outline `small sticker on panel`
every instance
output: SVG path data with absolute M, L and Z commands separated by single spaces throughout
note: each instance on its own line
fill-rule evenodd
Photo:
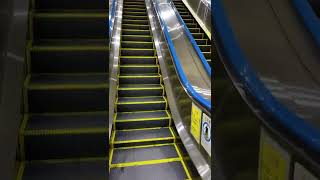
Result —
M 211 118 L 204 113 L 203 113 L 202 117 L 201 140 L 201 144 L 205 150 L 206 150 L 210 157 L 211 155 Z
M 200 144 L 201 127 L 201 117 L 202 113 L 201 109 L 197 107 L 194 103 L 192 103 L 191 118 L 191 125 L 190 129 L 191 133 L 194 137 L 198 144 L 199 142 Z

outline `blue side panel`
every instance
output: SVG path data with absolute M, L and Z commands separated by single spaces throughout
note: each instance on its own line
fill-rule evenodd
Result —
M 309 0 L 293 0 L 293 4 L 296 9 L 301 17 L 305 25 L 309 31 L 312 35 L 319 48 L 320 48 L 320 20 L 318 16 L 316 14 L 308 1 Z
M 214 30 L 220 42 L 220 49 L 226 58 L 226 60 L 231 67 L 232 72 L 235 74 L 242 84 L 246 92 L 255 98 L 256 103 L 260 105 L 262 109 L 262 111 L 268 114 L 279 124 L 297 138 L 303 141 L 307 147 L 315 152 L 320 153 L 320 132 L 290 111 L 274 98 L 268 89 L 264 85 L 248 62 L 235 37 L 226 15 L 222 4 L 220 0 L 214 0 L 212 5 L 213 9 L 213 13 L 212 17 Z M 275 122 L 267 122 L 273 126 Z
M 196 51 L 201 60 L 203 65 L 205 68 L 207 73 L 211 76 L 211 68 L 207 61 L 206 60 L 206 59 L 198 46 L 191 33 L 189 30 L 189 28 L 187 27 L 179 13 L 178 11 L 177 13 L 176 7 L 175 9 L 173 3 L 171 3 L 171 7 L 172 6 L 174 10 L 176 15 L 178 18 L 180 22 L 181 23 L 183 24 L 183 28 L 186 33 L 188 38 L 190 41 L 192 45 Z

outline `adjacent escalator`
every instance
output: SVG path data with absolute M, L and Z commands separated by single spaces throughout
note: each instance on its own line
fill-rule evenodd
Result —
M 181 143 L 174 126 L 170 112 L 156 52 L 152 34 L 150 27 L 145 1 L 141 0 L 132 1 L 124 0 L 123 5 L 120 51 L 118 82 L 112 133 L 110 143 L 109 176 L 111 180 L 169 179 L 191 179 L 192 174 L 187 164 L 183 159 L 187 154 Z
M 18 158 L 20 162 L 17 180 L 39 180 L 76 179 L 80 180 L 91 179 L 107 179 L 107 130 L 107 122 L 108 74 L 108 52 L 107 35 L 108 30 L 106 25 L 107 15 L 106 2 L 102 0 L 82 0 L 72 1 L 57 0 L 53 1 L 45 0 L 30 0 L 28 43 L 26 50 L 27 64 L 24 88 L 24 117 L 21 124 L 19 135 L 19 149 Z
M 207 35 L 203 30 L 191 13 L 182 1 L 183 0 L 173 0 L 173 2 L 180 15 L 184 22 L 187 26 L 192 35 L 203 54 L 210 66 L 212 66 L 211 59 L 212 59 L 211 54 L 211 41 Z

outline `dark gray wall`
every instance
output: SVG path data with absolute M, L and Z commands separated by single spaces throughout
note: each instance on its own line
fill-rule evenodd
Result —
M 0 0 L 0 21 L 1 25 L 0 32 L 0 180 L 13 180 L 15 173 L 15 163 L 19 124 L 22 116 L 20 111 L 23 79 L 24 79 L 24 68 L 25 52 L 28 8 L 27 10 L 28 1 L 24 0 Z

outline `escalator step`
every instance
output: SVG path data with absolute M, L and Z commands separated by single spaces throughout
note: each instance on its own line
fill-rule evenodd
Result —
M 199 45 L 199 49 L 200 47 L 201 51 L 206 52 L 211 52 L 211 46 L 209 45 Z
M 203 39 L 204 35 L 203 33 L 191 33 L 195 40 L 196 39 Z
M 156 57 L 152 56 L 125 56 L 121 56 L 120 59 L 120 65 L 129 64 L 156 64 Z
M 121 56 L 155 56 L 155 49 L 146 49 L 130 48 L 121 48 Z
M 144 30 L 130 29 L 122 29 L 122 35 L 150 35 L 151 31 L 150 33 L 150 30 Z
M 104 111 L 107 106 L 107 102 L 103 99 L 107 99 L 107 75 L 105 74 L 76 75 L 72 74 L 65 75 L 57 74 L 54 75 L 50 74 L 39 74 L 37 75 L 33 75 L 26 80 L 27 94 L 26 102 L 28 106 L 26 110 L 29 112 L 37 113 L 48 112 L 70 112 L 97 111 Z
M 34 9 L 38 11 L 38 10 L 47 11 L 52 10 L 56 11 L 61 10 L 61 11 L 70 10 L 79 10 L 86 11 L 84 10 L 98 11 L 102 11 L 107 12 L 107 9 L 106 2 L 102 0 L 67 0 L 69 1 L 63 0 L 57 0 L 53 1 L 49 0 L 34 0 Z
M 117 102 L 117 106 L 118 112 L 126 112 L 131 111 L 129 112 L 136 111 L 147 111 L 158 110 L 162 110 L 167 108 L 167 100 L 162 96 L 154 96 L 148 97 L 150 96 L 147 96 L 143 97 L 119 97 Z
M 147 20 L 141 20 L 127 19 L 123 19 L 122 23 L 127 24 L 135 24 L 144 25 L 148 25 L 149 23 L 149 21 Z
M 130 24 L 122 24 L 122 28 L 125 29 L 136 29 L 145 30 L 149 30 L 149 25 L 144 25 Z
M 21 179 L 26 180 L 56 180 L 60 179 L 71 180 L 77 179 L 78 180 L 99 179 L 100 180 L 104 179 L 108 179 L 108 174 L 106 168 L 106 159 L 100 158 L 102 160 L 85 160 L 87 161 L 82 160 L 70 162 L 57 162 L 53 161 L 43 162 L 28 162 L 24 163 L 24 168 L 21 170 L 24 172 Z
M 123 164 L 128 163 L 143 161 L 157 160 L 161 159 L 176 158 L 178 159 L 177 161 L 179 161 L 179 155 L 176 151 L 175 146 L 172 144 L 166 144 L 162 145 L 158 145 L 158 146 L 154 145 L 143 147 L 145 146 L 139 147 L 119 148 L 115 148 L 113 152 L 112 162 L 111 166 L 119 164 Z
M 199 45 L 207 45 L 207 40 L 205 39 L 195 39 L 196 43 Z
M 127 74 L 121 73 L 123 74 L 120 74 L 118 78 L 119 78 L 119 84 L 159 84 L 161 80 L 161 75 L 157 74 L 149 74 L 151 73 L 145 74 Z
M 107 113 L 101 113 L 82 113 L 42 114 L 25 115 L 25 122 L 26 126 L 23 132 L 24 138 L 24 148 L 27 160 L 36 160 L 59 159 L 64 158 L 93 157 L 106 156 L 106 152 L 107 124 L 106 119 Z
M 154 46 L 153 42 L 147 42 L 131 41 L 122 41 L 121 43 L 121 47 L 124 48 L 136 48 L 149 49 L 153 49 L 154 47 Z
M 160 110 L 158 111 L 144 111 L 138 112 L 140 111 L 134 112 L 119 112 L 116 114 L 115 125 L 116 123 L 116 128 L 120 130 L 123 129 L 134 129 L 143 128 L 164 127 L 168 127 L 170 122 L 171 117 L 170 117 L 166 111 Z
M 123 15 L 124 20 L 125 19 L 132 20 L 148 20 L 148 17 L 143 15 L 142 16 L 140 15 Z
M 158 84 L 120 84 L 118 88 L 118 96 L 121 97 L 132 97 L 137 96 L 135 97 L 142 96 L 160 96 L 164 95 L 164 88 L 162 85 Z
M 112 168 L 110 172 L 110 179 L 114 180 L 133 179 L 155 180 L 161 180 L 165 179 L 176 180 L 186 179 L 188 178 L 185 172 L 184 171 L 182 164 L 179 162 L 171 162 L 167 163 L 156 164 L 137 166 L 133 166 L 122 168 Z
M 126 147 L 131 146 L 148 145 L 155 144 L 172 143 L 174 139 L 168 127 L 160 127 L 158 128 L 152 128 L 140 129 L 120 130 L 116 130 L 115 133 L 114 146 L 117 147 Z
M 148 35 L 122 35 L 122 41 L 141 41 L 152 42 L 152 36 Z
M 88 39 L 95 39 L 99 38 L 102 39 L 107 37 L 107 28 L 104 23 L 107 21 L 107 17 L 106 13 L 84 13 L 86 14 L 78 13 L 38 13 L 34 15 L 33 22 L 33 35 L 34 39 L 61 39 L 65 38 L 72 39 L 77 39 L 81 38 Z
M 63 50 L 65 51 L 34 51 L 30 52 L 30 64 L 31 72 L 36 73 L 87 73 L 91 72 L 100 73 L 107 72 L 108 62 L 104 59 L 108 59 L 108 52 L 99 50 L 73 51 L 69 51 Z
M 125 73 L 134 74 L 139 73 L 137 74 L 148 73 L 159 73 L 160 70 L 158 65 L 121 65 L 120 68 L 120 73 Z

